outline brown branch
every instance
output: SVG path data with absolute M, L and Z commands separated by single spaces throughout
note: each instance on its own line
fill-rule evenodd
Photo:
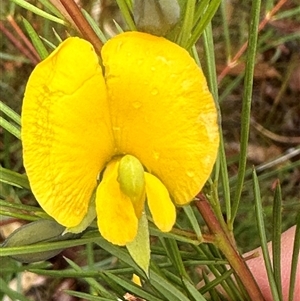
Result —
M 210 231 L 215 237 L 215 241 L 218 247 L 223 253 L 227 259 L 229 263 L 237 275 L 244 286 L 251 300 L 260 301 L 264 301 L 264 298 L 253 276 L 248 267 L 231 242 L 230 239 L 223 230 L 212 209 L 204 194 L 197 195 L 200 200 L 196 201 L 196 205 L 199 211 L 207 225 Z
M 74 1 L 75 0 L 60 0 L 61 3 L 64 7 L 79 30 L 83 37 L 87 40 L 91 42 L 94 47 L 96 52 L 99 54 L 102 46 L 102 43 L 88 22 L 83 15 L 80 9 Z
M 234 66 L 238 63 L 238 61 L 242 55 L 246 50 L 248 46 L 248 41 L 242 45 L 242 46 L 236 54 L 231 61 L 229 61 L 227 65 L 218 76 L 218 82 L 219 84 L 222 80 Z M 270 12 L 267 13 L 264 19 L 260 23 L 258 28 L 258 32 L 260 32 L 266 25 L 281 7 L 285 4 L 287 0 L 280 0 L 273 8 Z
M 274 141 L 282 143 L 291 144 L 300 144 L 300 137 L 291 137 L 279 135 L 274 133 L 263 127 L 263 126 L 252 119 L 251 121 L 251 125 L 258 131 L 263 135 Z
M 3 22 L 0 21 L 0 30 L 11 42 L 15 47 L 29 59 L 32 63 L 32 64 L 36 65 L 40 60 L 35 57 L 31 52 L 31 51 L 26 48 L 20 41 L 20 40 L 13 35 L 4 25 Z
M 17 34 L 21 39 L 26 46 L 26 47 L 32 54 L 35 58 L 37 62 L 41 61 L 38 53 L 31 42 L 30 41 L 25 35 L 22 30 L 11 15 L 8 15 L 7 18 L 8 21 Z

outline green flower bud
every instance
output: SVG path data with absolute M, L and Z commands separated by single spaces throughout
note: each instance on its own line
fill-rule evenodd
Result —
M 138 30 L 159 36 L 163 36 L 167 34 L 176 24 L 180 18 L 180 7 L 177 0 L 135 0 L 133 9 L 134 19 Z
M 22 247 L 26 248 L 26 246 L 41 243 L 52 242 L 66 240 L 77 237 L 79 236 L 70 233 L 68 234 L 62 235 L 65 229 L 63 226 L 52 220 L 39 220 L 22 226 L 15 231 L 6 239 L 2 245 L 2 247 Z M 50 250 L 27 254 L 12 255 L 11 257 L 21 262 L 28 263 L 43 261 L 53 257 L 61 252 L 64 249 L 57 249 L 55 250 Z

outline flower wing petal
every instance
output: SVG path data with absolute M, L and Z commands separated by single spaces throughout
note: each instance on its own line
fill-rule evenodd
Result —
M 110 120 L 108 110 L 106 87 L 98 59 L 91 44 L 79 38 L 69 38 L 62 43 L 48 58 L 37 65 L 30 77 L 26 88 L 22 113 L 22 135 L 24 163 L 34 195 L 45 211 L 63 225 L 67 227 L 73 227 L 79 224 L 86 214 L 91 195 L 97 184 L 97 176 L 111 156 L 113 149 Z
M 138 230 L 138 219 L 135 214 L 134 208 L 130 198 L 121 192 L 119 184 L 117 180 L 118 174 L 118 162 L 112 161 L 105 170 L 102 181 L 100 183 L 97 189 L 96 196 L 96 206 L 98 226 L 101 234 L 105 239 L 114 244 L 123 246 L 134 240 Z
M 216 158 L 219 141 L 219 137 L 216 108 L 212 96 L 208 90 L 205 78 L 201 70 L 185 50 L 177 45 L 163 38 L 136 32 L 128 32 L 117 36 L 106 43 L 101 51 L 105 68 L 105 76 L 109 94 L 115 140 L 120 152 L 130 154 L 138 158 L 147 169 L 161 180 L 167 188 L 177 204 L 186 204 L 198 193 L 211 173 Z
M 170 231 L 175 223 L 176 217 L 176 210 L 174 205 L 170 198 L 167 188 L 163 184 L 160 180 L 151 174 L 145 172 L 146 189 L 147 199 L 148 205 L 153 218 L 155 224 L 161 231 L 166 232 Z

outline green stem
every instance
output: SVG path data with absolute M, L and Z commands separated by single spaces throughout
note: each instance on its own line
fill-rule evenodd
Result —
M 231 266 L 236 273 L 248 294 L 251 300 L 264 301 L 264 299 L 256 282 L 248 267 L 231 242 L 230 239 L 223 230 L 212 209 L 208 201 L 203 195 L 199 195 L 199 200 L 195 202 L 198 209 L 211 232 L 216 238 L 216 244 L 218 248 L 222 251 Z

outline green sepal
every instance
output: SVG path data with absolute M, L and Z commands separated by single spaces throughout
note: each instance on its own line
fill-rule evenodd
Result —
M 146 273 L 147 277 L 149 277 L 150 252 L 150 243 L 149 234 L 148 221 L 145 213 L 144 212 L 139 220 L 138 230 L 137 234 L 135 238 L 132 242 L 126 244 L 127 249 L 129 253 L 138 266 Z

